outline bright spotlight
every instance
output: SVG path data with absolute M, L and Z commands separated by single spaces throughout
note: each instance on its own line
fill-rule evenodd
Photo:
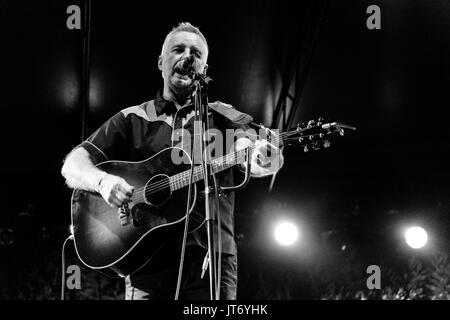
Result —
M 415 249 L 419 249 L 425 246 L 427 242 L 428 238 L 427 232 L 421 227 L 417 226 L 415 226 L 407 229 L 404 234 L 406 243 L 412 248 Z
M 274 235 L 277 242 L 282 245 L 287 246 L 291 245 L 297 241 L 298 235 L 298 230 L 296 226 L 292 223 L 288 222 L 285 222 L 278 224 L 275 229 Z

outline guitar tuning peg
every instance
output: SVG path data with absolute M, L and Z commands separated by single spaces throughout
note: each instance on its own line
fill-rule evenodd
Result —
M 323 147 L 326 148 L 330 147 L 331 143 L 329 140 L 324 140 L 323 143 Z
M 307 152 L 309 152 L 309 150 L 308 146 L 304 146 L 304 150 L 305 154 Z
M 317 126 L 321 126 L 323 124 L 324 120 L 324 118 L 320 117 L 319 117 L 317 122 Z
M 314 120 L 310 120 L 307 125 L 308 128 L 312 128 L 310 127 L 314 126 L 315 122 Z
M 297 140 L 301 143 L 302 143 L 304 139 L 302 138 L 304 137 L 301 137 Z

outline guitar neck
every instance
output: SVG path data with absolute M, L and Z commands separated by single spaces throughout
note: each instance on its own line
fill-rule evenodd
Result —
M 211 169 L 214 174 L 231 168 L 237 165 L 245 163 L 246 157 L 246 150 L 254 147 L 249 147 L 238 151 L 235 151 L 211 161 Z M 189 185 L 190 178 L 190 174 L 191 170 L 186 170 L 170 177 L 170 187 L 172 191 L 176 191 Z M 196 182 L 200 181 L 204 179 L 204 174 L 203 165 L 198 165 L 194 167 L 192 181 Z M 273 138 L 271 142 L 276 144 L 278 147 L 282 147 L 284 144 L 284 140 L 282 136 Z M 285 134 L 289 134 L 292 132 L 299 132 L 299 130 L 294 130 L 294 131 L 283 133 Z
M 213 174 L 218 173 L 231 168 L 237 165 L 245 163 L 246 157 L 246 149 L 236 151 L 228 154 L 224 156 L 211 161 L 211 170 Z M 172 191 L 174 191 L 185 187 L 189 185 L 190 177 L 191 169 L 184 171 L 170 177 L 170 187 Z M 200 181 L 204 179 L 204 174 L 203 165 L 198 165 L 194 167 L 192 181 L 196 182 Z

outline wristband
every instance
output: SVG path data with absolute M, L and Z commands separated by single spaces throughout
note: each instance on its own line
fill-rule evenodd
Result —
M 103 179 L 107 174 L 107 173 L 103 171 L 99 176 L 98 181 L 97 179 L 95 190 L 96 192 L 100 193 L 100 185 Z

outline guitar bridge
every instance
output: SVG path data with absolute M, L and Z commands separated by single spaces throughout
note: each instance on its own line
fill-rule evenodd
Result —
M 128 204 L 129 203 L 124 203 L 119 209 L 119 217 L 122 226 L 126 226 L 126 225 L 130 224 L 130 210 Z

